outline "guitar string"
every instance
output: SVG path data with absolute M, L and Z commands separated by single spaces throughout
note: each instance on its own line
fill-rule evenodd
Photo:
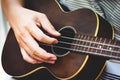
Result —
M 104 46 L 105 45 L 105 46 L 114 47 L 115 48 L 116 47 L 116 48 L 120 48 L 120 46 L 117 45 L 113 45 L 113 44 L 107 44 L 108 43 L 96 42 L 96 41 L 89 41 L 89 40 L 78 39 L 78 38 L 71 38 L 71 37 L 67 37 L 67 36 L 59 36 L 65 38 L 65 39 L 69 39 L 69 40 L 76 40 L 77 41 L 89 42 L 89 43 L 99 44 Z M 89 36 L 89 37 L 98 38 L 100 39 L 100 37 Z M 77 34 L 77 33 L 75 34 L 76 36 L 80 36 L 80 34 Z M 66 31 L 65 33 L 67 33 L 67 34 L 69 33 L 70 34 L 70 32 Z M 102 41 L 103 39 L 107 39 L 107 38 L 102 38 Z M 83 36 L 87 36 L 87 35 L 83 35 Z M 50 35 L 46 33 L 47 35 Z M 113 40 L 111 40 L 112 42 Z M 115 40 L 114 42 L 116 42 Z M 81 34 L 82 35 L 82 34 Z M 110 40 L 110 39 L 109 39 Z
M 116 53 L 120 53 L 119 50 L 120 50 L 120 46 L 112 45 L 104 43 L 99 43 L 91 41 L 78 39 L 77 38 L 73 38 L 62 36 L 61 37 L 72 40 L 79 41 L 87 42 L 96 44 L 100 44 L 101 46 L 106 45 L 106 46 L 110 48 L 110 50 L 106 49 L 104 49 L 101 47 L 100 49 L 97 47 L 98 48 L 95 47 L 82 45 L 75 44 L 61 41 L 58 42 L 69 44 L 72 45 L 80 46 L 89 47 L 95 49 L 101 50 L 106 51 L 115 52 Z M 114 48 L 115 48 L 115 47 L 119 49 L 118 51 L 114 50 L 111 49 Z M 112 47 L 113 48 L 111 48 L 111 47 Z
M 74 49 L 70 48 L 64 47 L 53 45 L 49 45 L 41 43 L 41 45 L 49 46 L 49 47 L 53 46 L 53 47 L 62 49 L 67 50 L 79 52 L 85 53 L 88 54 L 86 53 L 93 55 L 103 56 L 107 57 L 111 57 L 115 59 L 120 59 L 120 56 L 115 55 L 111 55 L 111 56 L 107 54 L 103 54 L 96 52 L 89 51 L 81 50 Z
M 116 51 L 106 49 L 102 49 L 94 47 L 82 45 L 75 44 L 66 42 L 60 41 L 58 42 L 61 43 L 72 45 L 77 45 L 77 47 L 81 47 L 79 46 L 84 47 L 90 48 L 93 49 L 91 48 L 101 50 L 109 52 L 113 52 L 118 53 L 120 52 Z M 91 42 L 94 43 L 92 41 L 82 40 L 74 38 L 67 37 L 63 36 L 61 36 L 61 37 L 69 39 L 81 41 Z M 55 47 L 61 48 L 64 49 L 71 50 L 71 48 L 62 47 L 53 45 Z M 73 51 L 76 50 L 75 48 Z M 112 45 L 111 44 L 111 46 L 112 46 Z
M 95 41 L 90 41 L 81 39 L 68 37 L 64 36 L 61 36 L 61 37 L 72 40 L 80 41 L 89 42 L 89 43 L 92 42 L 92 43 L 104 45 L 114 47 L 119 48 L 120 46 L 111 44 L 103 43 L 99 42 L 99 43 Z M 87 35 L 75 33 L 76 36 L 82 36 L 86 37 L 84 36 L 88 37 L 99 38 L 99 39 L 102 37 L 96 37 Z M 63 34 L 68 33 L 66 34 L 71 34 L 71 32 L 67 31 Z M 101 40 L 106 39 L 108 38 L 102 38 L 103 39 Z M 112 41 L 114 40 L 109 39 L 107 39 Z M 47 35 L 49 35 L 48 33 Z M 116 42 L 115 40 L 114 42 Z
M 97 42 L 95 41 L 94 42 L 89 40 L 78 39 L 78 38 L 71 38 L 71 37 L 66 37 L 66 36 L 59 36 L 62 37 L 63 39 L 68 39 L 73 41 L 73 40 L 78 42 L 79 41 L 79 42 L 82 41 L 82 42 L 87 42 L 87 43 L 89 42 L 90 43 L 92 44 L 93 43 L 93 44 L 97 44 L 98 46 L 97 47 L 95 46 L 95 47 L 91 47 L 92 46 L 78 45 L 78 44 L 73 44 L 73 43 L 63 42 L 63 41 L 59 41 L 59 43 L 69 44 L 69 45 L 77 45 L 77 49 L 78 47 L 87 47 L 87 48 L 96 49 L 96 50 L 100 50 L 100 51 L 106 51 L 111 53 L 111 56 L 114 51 L 114 53 L 119 53 L 119 51 L 114 50 L 116 47 L 118 50 L 120 50 L 120 48 L 119 48 L 120 46 L 117 45 L 114 45 L 113 44 L 111 45 L 112 44 L 102 43 L 102 42 Z M 90 37 L 86 35 L 77 34 L 77 33 L 75 34 L 76 36 L 84 36 L 84 37 Z M 89 36 L 95 38 L 95 39 L 98 38 L 98 39 L 107 39 L 107 38 L 100 38 L 100 37 Z M 110 49 L 103 49 L 104 46 L 105 46 Z M 68 34 L 68 33 L 71 34 L 70 32 L 66 31 L 64 34 L 67 33 Z M 60 47 L 60 46 L 56 46 L 56 47 Z M 109 38 L 108 40 L 110 40 Z M 65 47 L 62 47 L 65 48 Z M 100 44 L 98 45 L 98 44 Z M 99 45 L 101 45 L 99 46 Z M 112 40 L 111 40 L 112 41 Z M 115 42 L 115 41 L 114 41 Z M 114 43 L 115 44 L 115 43 Z M 118 54 L 117 55 L 118 55 Z
M 112 50 L 100 48 L 99 47 L 95 47 L 83 45 L 80 45 L 71 43 L 60 41 L 58 42 L 60 43 L 64 43 L 65 45 L 68 44 L 73 46 L 82 47 L 90 48 L 98 50 L 107 51 L 111 52 L 120 53 L 119 51 Z
M 109 44 L 100 42 L 93 41 L 80 39 L 76 38 L 67 37 L 65 36 L 60 36 L 66 39 L 74 40 L 79 41 L 87 42 L 92 43 L 103 45 L 114 47 L 119 48 L 120 46 L 116 45 Z M 111 41 L 112 41 L 112 40 L 111 39 Z

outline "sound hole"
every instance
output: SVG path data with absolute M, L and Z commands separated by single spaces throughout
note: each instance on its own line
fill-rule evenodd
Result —
M 65 26 L 67 27 L 64 27 L 58 31 L 62 34 L 61 35 L 58 39 L 59 43 L 58 41 L 58 44 L 53 45 L 52 48 L 52 52 L 59 57 L 64 56 L 68 54 L 70 50 L 71 44 L 73 40 L 75 33 L 76 32 L 74 28 L 70 26 Z

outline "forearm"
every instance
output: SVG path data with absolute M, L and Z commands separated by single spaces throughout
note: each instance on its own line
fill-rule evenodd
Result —
M 1 3 L 2 3 L 2 7 L 4 14 L 6 18 L 7 19 L 11 18 L 12 17 L 13 14 L 14 16 L 14 13 L 18 12 L 20 7 L 21 9 L 24 4 L 24 0 L 2 0 Z M 11 17 L 10 17 L 10 16 L 11 16 Z

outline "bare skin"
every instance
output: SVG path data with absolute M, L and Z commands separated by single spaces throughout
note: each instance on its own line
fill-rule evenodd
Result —
M 34 40 L 36 39 L 41 42 L 48 44 L 54 44 L 58 42 L 58 40 L 54 38 L 48 36 L 42 32 L 43 31 L 38 28 L 41 27 L 45 30 L 51 35 L 56 36 L 60 36 L 60 33 L 55 30 L 53 26 L 49 21 L 46 15 L 42 13 L 30 10 L 23 7 L 24 0 L 2 0 L 2 8 L 6 18 L 14 32 L 17 40 L 19 44 L 23 58 L 26 61 L 30 63 L 35 64 L 44 62 L 54 64 L 57 59 L 58 58 L 54 55 L 50 53 L 49 53 L 40 47 L 39 46 L 37 42 Z

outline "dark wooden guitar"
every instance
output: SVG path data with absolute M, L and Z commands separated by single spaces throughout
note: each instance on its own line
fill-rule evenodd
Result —
M 113 29 L 110 24 L 101 17 L 98 15 L 93 11 L 89 9 L 79 9 L 74 11 L 70 11 L 68 12 L 64 11 L 60 5 L 57 1 L 58 0 L 28 0 L 26 7 L 27 8 L 40 12 L 45 13 L 48 17 L 51 22 L 58 31 L 62 34 L 61 36 L 57 38 L 59 41 L 59 43 L 54 45 L 49 45 L 38 42 L 41 47 L 45 49 L 45 50 L 54 54 L 58 57 L 58 59 L 55 64 L 49 64 L 45 63 L 39 64 L 30 64 L 23 60 L 20 50 L 13 31 L 10 28 L 10 30 L 5 43 L 2 55 L 2 65 L 4 69 L 7 73 L 15 78 L 19 79 L 38 80 L 38 79 L 43 80 L 59 80 L 57 79 L 64 80 L 93 80 L 98 79 L 102 72 L 105 66 L 106 60 L 111 58 L 116 59 L 120 59 L 120 46 L 119 42 L 113 41 L 114 35 L 113 37 L 114 32 Z

